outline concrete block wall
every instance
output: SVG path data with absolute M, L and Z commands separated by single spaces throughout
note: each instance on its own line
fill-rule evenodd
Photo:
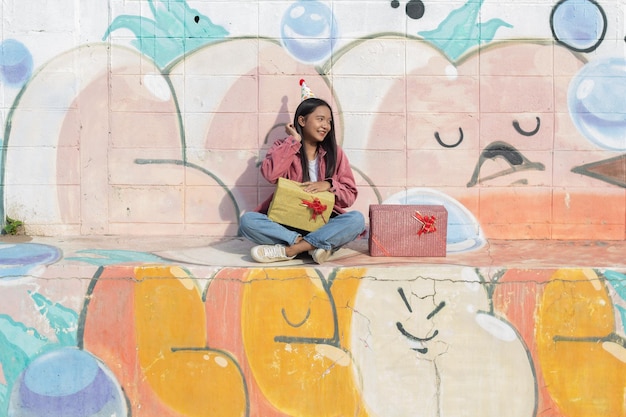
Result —
M 412 416 L 613 417 L 625 414 L 625 300 L 626 169 L 624 125 L 624 5 L 622 1 L 314 1 L 170 1 L 110 0 L 105 2 L 10 0 L 0 3 L 0 27 L 1 215 L 24 221 L 35 242 L 0 240 L 0 416 L 209 416 L 232 417 Z M 245 257 L 245 244 L 217 253 L 194 238 L 235 236 L 238 218 L 272 191 L 258 173 L 257 164 L 272 141 L 280 138 L 298 103 L 300 77 L 334 106 L 339 138 L 352 163 L 361 191 L 354 208 L 366 214 L 370 203 L 443 203 L 449 211 L 448 258 L 436 266 L 424 261 L 289 267 L 229 266 L 229 256 Z M 487 242 L 503 239 L 518 250 L 500 264 Z M 544 266 L 545 240 L 566 241 Z M 193 256 L 172 249 L 175 239 L 192 247 Z M 584 256 L 571 250 L 577 240 L 586 240 Z M 122 236 L 102 247 L 99 238 Z M 463 262 L 475 253 L 480 263 Z
M 30 235 L 236 235 L 239 215 L 268 195 L 272 188 L 258 175 L 257 164 L 271 142 L 284 136 L 284 129 L 300 99 L 298 80 L 305 78 L 316 94 L 334 104 L 338 136 L 352 163 L 361 191 L 354 208 L 366 214 L 370 204 L 385 202 L 436 202 L 458 211 L 453 228 L 455 241 L 482 236 L 494 239 L 624 239 L 626 235 L 626 168 L 622 88 L 626 81 L 622 64 L 624 59 L 623 6 L 621 1 L 502 2 L 348 1 L 109 1 L 87 7 L 75 0 L 42 7 L 38 2 L 2 3 L 2 103 L 2 215 L 24 221 Z

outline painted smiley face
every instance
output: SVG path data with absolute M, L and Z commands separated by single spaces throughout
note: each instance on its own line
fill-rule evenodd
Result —
M 573 80 L 586 64 L 582 58 L 563 47 L 548 43 L 512 42 L 493 43 L 453 63 L 428 42 L 397 39 L 372 39 L 350 49 L 333 64 L 334 88 L 344 110 L 344 122 L 351 134 L 345 136 L 344 147 L 361 150 L 363 137 L 367 137 L 367 148 L 379 152 L 359 155 L 352 160 L 367 172 L 385 200 L 388 196 L 423 188 L 433 188 L 455 199 L 473 213 L 488 238 L 595 238 L 599 235 L 619 239 L 623 237 L 623 191 L 614 185 L 623 180 L 622 159 L 612 160 L 614 153 L 597 147 L 579 132 L 568 109 L 568 92 Z M 371 57 L 369 71 L 375 70 L 385 75 L 368 79 L 369 89 L 360 89 L 349 75 L 363 71 L 352 57 L 368 53 Z M 599 198 L 604 204 L 592 209 L 589 200 Z M 375 115 L 369 119 L 358 116 L 363 113 Z M 578 172 L 586 171 L 586 178 Z
M 423 337 L 420 337 L 407 330 L 402 322 L 398 321 L 396 324 L 398 331 L 411 342 L 415 342 L 418 346 L 411 348 L 413 350 L 419 353 L 425 354 L 429 352 L 426 343 L 436 338 L 439 332 L 437 329 L 429 331 L 427 335 Z M 434 318 L 436 314 L 440 312 L 445 306 L 445 301 L 440 301 L 426 316 L 426 320 L 428 321 Z M 399 286 L 398 292 L 404 304 L 409 312 L 412 313 L 413 309 L 403 288 Z
M 450 415 L 469 416 L 499 416 L 503 415 L 532 416 L 536 406 L 536 393 L 531 363 L 523 343 L 512 328 L 505 322 L 489 313 L 488 296 L 474 271 L 460 267 L 435 268 L 423 267 L 418 272 L 413 268 L 397 268 L 394 279 L 366 279 L 361 281 L 354 307 L 358 314 L 353 315 L 351 351 L 363 381 L 362 396 L 367 406 L 377 415 L 412 416 L 417 408 L 426 416 Z M 369 269 L 368 276 L 390 276 L 381 270 Z

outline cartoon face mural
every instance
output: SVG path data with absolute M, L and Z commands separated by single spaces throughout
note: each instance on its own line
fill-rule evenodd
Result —
M 269 402 L 277 409 L 287 414 L 314 417 L 345 415 L 350 416 L 367 416 L 360 397 L 359 378 L 353 376 L 353 367 L 351 355 L 346 345 L 348 338 L 351 309 L 345 307 L 354 295 L 354 290 L 362 273 L 360 269 L 349 269 L 325 277 L 318 271 L 307 268 L 251 269 L 243 295 L 242 331 L 245 350 L 254 379 Z
M 9 143 L 55 150 L 40 155 L 43 162 L 37 172 L 19 163 L 19 157 L 7 158 L 5 191 L 10 211 L 30 207 L 25 217 L 40 217 L 30 227 L 60 225 L 75 233 L 171 233 L 184 223 L 186 233 L 234 234 L 240 210 L 256 206 L 273 188 L 259 177 L 256 163 L 269 143 L 282 136 L 299 99 L 297 80 L 304 77 L 318 96 L 330 100 L 335 110 L 338 137 L 349 155 L 361 192 L 353 209 L 367 212 L 368 205 L 416 188 L 433 188 L 455 199 L 472 212 L 489 238 L 623 238 L 624 190 L 613 182 L 580 174 L 575 169 L 615 157 L 614 151 L 598 148 L 575 128 L 568 106 L 568 87 L 586 62 L 565 47 L 553 43 L 510 42 L 492 43 L 453 62 L 426 41 L 399 37 L 378 37 L 351 44 L 335 56 L 324 72 L 293 59 L 281 46 L 268 40 L 237 39 L 205 46 L 172 63 L 166 74 L 133 50 L 112 46 L 114 94 L 109 98 L 106 58 L 110 49 L 98 45 L 90 50 L 97 60 L 77 49 L 42 66 L 26 87 L 12 115 Z M 51 112 L 40 104 L 40 91 L 52 83 L 62 89 L 67 112 Z M 82 91 L 70 90 L 74 77 L 54 82 L 68 59 L 81 63 Z M 30 118 L 47 121 L 46 129 L 26 122 Z M 606 203 L 592 208 L 589 202 L 599 197 Z M 104 109 L 108 104 L 116 110 L 110 119 Z M 55 186 L 41 185 L 41 176 Z M 366 66 L 359 57 L 368 56 Z M 101 195 L 109 196 L 103 205 Z M 159 229 L 146 227 L 146 221 Z
M 360 134 L 367 137 L 369 149 L 380 149 L 376 156 L 360 155 L 357 163 L 367 166 L 367 171 L 384 197 L 418 187 L 433 187 L 457 199 L 475 214 L 488 237 L 511 238 L 595 238 L 600 235 L 610 238 L 623 236 L 624 190 L 608 182 L 589 179 L 571 170 L 583 164 L 615 157 L 613 152 L 594 146 L 577 130 L 568 111 L 568 88 L 572 80 L 585 64 L 584 60 L 565 48 L 551 43 L 494 43 L 453 63 L 441 52 L 424 41 L 384 38 L 365 41 L 338 58 L 332 68 L 333 84 L 345 113 L 346 133 L 363 121 L 355 135 L 346 135 L 344 146 L 357 149 Z M 367 77 L 371 88 L 358 90 L 356 83 L 359 75 L 374 73 L 381 75 Z M 365 53 L 375 51 L 367 67 L 351 58 Z M 588 201 L 599 197 L 608 203 L 591 210 Z M 358 113 L 372 113 L 371 121 L 358 118 Z M 388 164 L 389 159 L 403 163 Z
M 269 41 L 237 40 L 210 46 L 188 55 L 164 74 L 154 64 L 138 53 L 123 47 L 99 45 L 75 49 L 52 60 L 39 70 L 25 88 L 11 116 L 13 122 L 8 133 L 9 143 L 19 145 L 13 148 L 4 168 L 6 173 L 4 191 L 8 202 L 7 211 L 20 213 L 35 233 L 57 225 L 70 234 L 179 234 L 183 224 L 189 224 L 188 234 L 234 235 L 241 208 L 248 209 L 257 205 L 259 180 L 258 171 L 259 148 L 266 148 L 276 139 L 284 137 L 284 125 L 290 122 L 299 100 L 299 85 L 289 89 L 291 77 L 277 79 L 269 76 L 271 62 L 281 62 L 281 71 L 306 76 L 318 96 L 332 101 L 332 95 L 319 74 L 310 66 L 297 63 L 278 45 Z M 40 148 L 38 168 L 21 163 L 18 155 L 25 148 Z M 52 111 L 41 105 L 43 90 L 53 96 L 57 107 L 66 107 L 67 111 Z M 68 61 L 75 62 L 79 70 L 76 74 L 63 75 Z M 114 57 L 109 79 L 107 60 L 110 52 Z M 272 186 L 263 181 L 264 193 L 269 194 Z M 82 82 L 80 91 L 73 87 L 77 78 Z M 231 60 L 235 50 L 238 60 Z M 42 123 L 28 123 L 31 118 Z M 226 61 L 232 63 L 225 72 Z
M 533 416 L 536 411 L 536 391 L 532 368 L 527 350 L 516 332 L 509 324 L 490 313 L 489 301 L 484 288 L 473 270 L 460 267 L 424 268 L 417 271 L 413 268 L 396 268 L 392 278 L 383 270 L 369 269 L 367 277 L 360 282 L 354 307 L 351 350 L 363 381 L 362 397 L 367 405 L 376 416 L 412 416 L 420 409 L 420 416 Z M 375 279 L 384 275 L 386 279 Z

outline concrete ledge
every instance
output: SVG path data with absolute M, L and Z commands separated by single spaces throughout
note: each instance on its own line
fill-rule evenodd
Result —
M 99 258 L 106 265 L 114 264 L 117 256 L 120 263 L 149 260 L 151 254 L 155 263 L 161 258 L 175 264 L 184 264 L 220 267 L 285 267 L 315 263 L 306 254 L 291 261 L 268 264 L 259 264 L 253 261 L 249 254 L 252 243 L 242 238 L 189 237 L 117 236 L 35 237 L 4 237 L 0 242 L 6 244 L 17 244 L 24 243 L 46 245 L 59 249 L 62 255 L 55 265 L 60 266 L 65 265 L 96 264 Z M 480 249 L 469 252 L 448 253 L 446 257 L 424 257 L 410 258 L 369 256 L 367 238 L 360 238 L 336 252 L 324 266 L 334 267 L 384 266 L 415 264 L 456 265 L 479 267 L 495 266 L 507 268 L 527 268 L 593 267 L 626 268 L 626 241 L 491 240 Z

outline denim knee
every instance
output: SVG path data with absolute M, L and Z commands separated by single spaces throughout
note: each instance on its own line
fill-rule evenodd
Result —
M 361 232 L 365 230 L 365 219 L 362 213 L 358 211 L 352 211 L 345 213 L 345 215 L 349 215 L 351 219 L 354 223 L 356 228 L 357 225 L 360 231 Z
M 239 226 L 238 235 L 241 236 L 247 236 L 247 231 L 249 231 L 249 227 L 253 222 L 253 218 L 259 213 L 253 212 L 247 212 L 240 216 L 239 222 Z

